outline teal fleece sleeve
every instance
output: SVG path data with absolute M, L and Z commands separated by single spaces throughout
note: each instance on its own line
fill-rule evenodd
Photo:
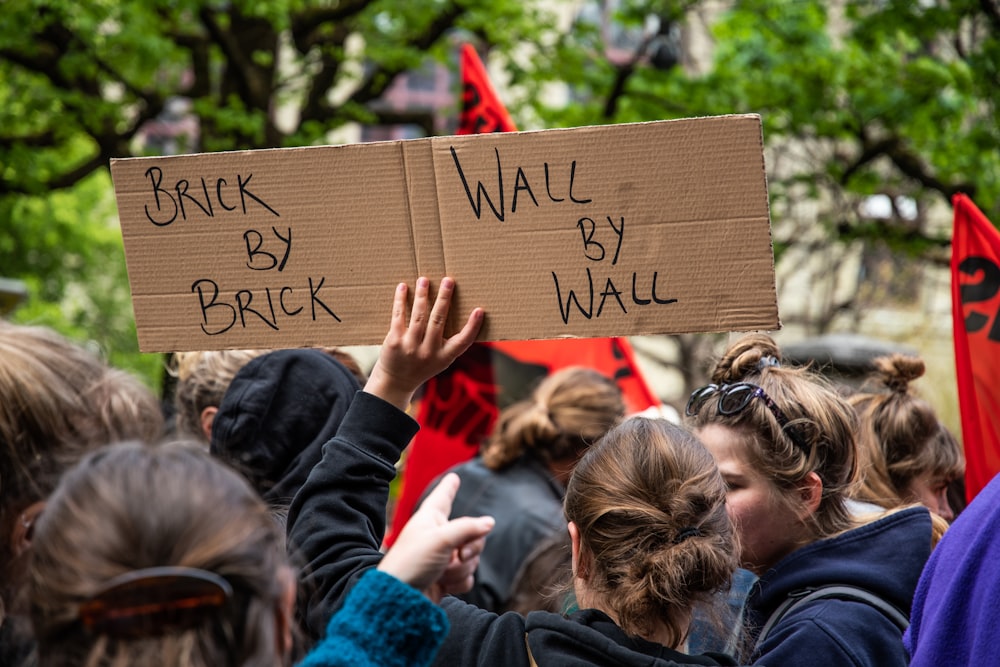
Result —
M 347 595 L 343 607 L 332 616 L 328 624 L 326 635 L 297 667 L 376 667 L 420 667 L 431 664 L 439 648 L 450 630 L 445 612 L 413 587 L 377 569 L 371 569 L 364 573 Z

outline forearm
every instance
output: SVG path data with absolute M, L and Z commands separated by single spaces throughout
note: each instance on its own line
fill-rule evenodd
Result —
M 395 465 L 401 453 L 417 430 L 416 422 L 400 410 L 370 394 L 358 392 L 335 437 L 324 446 L 323 458 L 294 498 L 289 514 L 288 529 L 290 547 L 304 566 L 301 578 L 306 596 L 302 609 L 309 634 L 315 637 L 321 636 L 332 613 L 337 609 L 356 578 L 366 570 L 377 565 L 382 556 L 379 549 L 385 530 L 385 515 L 390 483 L 396 475 Z

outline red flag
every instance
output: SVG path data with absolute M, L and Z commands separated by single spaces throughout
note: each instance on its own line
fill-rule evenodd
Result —
M 966 494 L 969 501 L 1000 471 L 1000 233 L 974 204 L 965 195 L 959 194 L 953 197 L 954 216 L 951 267 L 952 280 L 953 328 L 959 403 L 966 463 Z
M 458 134 L 474 134 L 516 131 L 516 127 L 504 105 L 500 101 L 478 54 L 473 46 L 467 43 L 462 46 L 460 60 L 463 90 L 463 99 Z
M 558 369 L 572 365 L 588 366 L 615 379 L 622 391 L 629 412 L 638 412 L 660 403 L 641 375 L 630 344 L 623 338 L 596 338 L 476 343 L 446 371 L 426 384 L 417 414 L 421 429 L 409 447 L 402 479 L 402 486 L 385 543 L 389 546 L 412 513 L 425 488 L 439 475 L 452 466 L 472 458 L 492 429 L 500 410 L 510 404 L 527 397 L 541 378 Z M 517 130 L 492 86 L 478 54 L 470 44 L 464 44 L 461 53 L 463 99 L 459 135 Z

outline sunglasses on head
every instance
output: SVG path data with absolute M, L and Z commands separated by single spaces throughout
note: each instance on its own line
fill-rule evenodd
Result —
M 789 426 L 789 420 L 777 404 L 766 393 L 760 386 L 746 382 L 718 385 L 710 384 L 695 390 L 691 395 L 685 409 L 685 415 L 694 416 L 711 397 L 718 394 L 718 410 L 719 414 L 728 416 L 740 413 L 756 398 L 760 398 L 775 418 L 782 430 L 797 447 L 805 453 L 809 453 L 809 448 L 795 428 Z

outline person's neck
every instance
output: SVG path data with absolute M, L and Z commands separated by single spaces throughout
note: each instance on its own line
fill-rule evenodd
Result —
M 621 624 L 617 613 L 613 607 L 607 603 L 605 599 L 591 590 L 586 581 L 577 577 L 574 583 L 575 596 L 580 609 L 595 609 L 605 614 L 621 629 Z M 684 637 L 676 638 L 668 625 L 660 621 L 656 621 L 652 627 L 647 631 L 638 635 L 642 639 L 662 645 L 675 650 L 683 650 Z M 692 615 L 690 610 L 684 610 L 679 627 L 689 627 Z

